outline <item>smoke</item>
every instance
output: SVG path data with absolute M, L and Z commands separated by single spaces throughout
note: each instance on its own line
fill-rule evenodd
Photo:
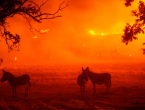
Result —
M 48 20 L 44 20 L 41 24 L 31 21 L 32 27 L 37 28 L 35 29 L 42 30 L 49 29 L 48 33 L 42 34 L 34 31 L 33 34 L 30 30 L 30 27 L 27 21 L 20 16 L 16 16 L 9 20 L 10 25 L 10 29 L 13 33 L 17 33 L 21 35 L 20 53 L 14 51 L 12 57 L 17 56 L 22 62 L 30 61 L 33 63 L 50 63 L 55 62 L 59 63 L 72 62 L 80 62 L 94 60 L 101 58 L 98 53 L 100 51 L 109 58 L 111 58 L 110 51 L 114 45 L 118 45 L 115 47 L 118 51 L 118 53 L 128 56 L 132 53 L 131 48 L 136 44 L 126 47 L 121 41 L 121 36 L 126 22 L 134 22 L 134 18 L 130 15 L 132 8 L 126 8 L 124 5 L 124 1 L 120 0 L 103 0 L 99 1 L 93 0 L 69 0 L 64 3 L 69 2 L 69 6 L 64 9 L 57 14 L 63 17 Z M 56 12 L 60 4 L 64 1 L 56 0 L 50 0 L 43 6 L 42 11 L 44 12 L 48 12 L 52 13 Z M 96 35 L 92 36 L 89 32 L 89 30 L 93 30 Z M 38 1 L 39 4 L 41 4 L 45 1 Z M 37 35 L 37 39 L 32 38 Z M 140 44 L 136 49 L 139 49 Z M 138 52 L 139 55 L 142 52 Z M 103 32 L 104 36 L 101 35 Z

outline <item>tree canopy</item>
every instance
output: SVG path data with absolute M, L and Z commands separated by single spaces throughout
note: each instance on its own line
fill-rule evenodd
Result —
M 43 20 L 46 19 L 53 19 L 58 17 L 62 17 L 61 15 L 57 15 L 58 13 L 68 6 L 68 4 L 64 5 L 62 5 L 66 2 L 64 0 L 59 6 L 57 10 L 53 13 L 43 13 L 41 10 L 42 6 L 48 2 L 48 0 L 47 0 L 43 3 L 40 5 L 39 5 L 34 1 L 36 0 L 1 0 L 0 3 L 0 36 L 5 39 L 6 43 L 8 46 L 8 50 L 9 52 L 15 48 L 18 48 L 19 51 L 20 37 L 18 34 L 13 35 L 9 30 L 8 32 L 7 26 L 8 24 L 7 19 L 11 17 L 13 17 L 17 14 L 23 16 L 23 18 L 27 20 L 29 24 L 31 29 L 33 29 L 31 25 L 30 20 L 34 20 L 35 22 L 42 23 Z M 10 41 L 11 43 L 8 42 Z
M 138 39 L 137 35 L 142 34 L 140 33 L 144 34 L 145 22 L 145 4 L 144 2 L 140 0 L 139 3 L 138 8 L 136 10 L 132 10 L 132 16 L 135 16 L 136 17 L 135 21 L 132 25 L 128 23 L 126 25 L 124 30 L 124 34 L 122 36 L 122 41 L 127 45 L 129 44 L 127 43 L 134 41 L 132 40 L 136 40 Z M 125 0 L 125 5 L 126 7 L 131 6 L 131 4 L 135 1 L 133 0 Z M 145 49 L 143 49 L 143 54 L 145 54 Z M 145 44 L 144 42 L 143 45 Z

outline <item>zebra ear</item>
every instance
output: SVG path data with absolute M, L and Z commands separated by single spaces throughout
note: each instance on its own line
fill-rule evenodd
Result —
M 89 70 L 89 67 L 87 67 L 86 70 Z
M 6 70 L 2 69 L 3 73 L 5 73 L 5 71 Z
M 82 66 L 82 71 L 84 71 L 83 67 Z

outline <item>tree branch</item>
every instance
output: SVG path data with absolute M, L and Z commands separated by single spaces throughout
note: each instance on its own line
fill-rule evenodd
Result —
M 9 1 L 11 0 L 6 0 L 1 2 L 0 3 L 0 26 L 3 27 L 4 31 L 3 32 L 0 30 L 1 31 L 0 35 L 5 39 L 6 43 L 8 46 L 8 50 L 9 52 L 15 48 L 16 48 L 17 46 L 19 51 L 20 36 L 17 34 L 14 35 L 9 32 L 6 28 L 6 19 L 9 17 L 14 17 L 14 15 L 18 14 L 22 16 L 27 20 L 30 27 L 30 31 L 34 34 L 32 31 L 33 30 L 34 30 L 38 32 L 41 32 L 34 28 L 33 28 L 30 22 L 30 18 L 36 22 L 41 23 L 42 23 L 43 20 L 48 19 L 53 19 L 58 17 L 62 17 L 61 15 L 57 15 L 58 13 L 68 6 L 68 4 L 64 5 L 66 6 L 61 6 L 66 2 L 64 1 L 60 4 L 58 9 L 53 13 L 45 13 L 41 12 L 41 10 L 42 6 L 46 4 L 49 1 L 47 0 L 39 6 L 37 3 L 32 0 L 17 0 Z M 8 41 L 11 41 L 12 43 L 11 45 Z

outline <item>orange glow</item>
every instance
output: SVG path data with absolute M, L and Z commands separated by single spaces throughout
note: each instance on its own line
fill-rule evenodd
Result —
M 32 37 L 35 38 L 39 38 L 36 36 Z
M 10 29 L 13 34 L 18 33 L 22 39 L 20 43 L 20 51 L 12 56 L 13 61 L 16 55 L 20 62 L 23 59 L 26 64 L 27 59 L 33 59 L 32 63 L 39 62 L 37 63 L 43 62 L 49 63 L 50 59 L 53 62 L 62 62 L 58 60 L 61 60 L 71 62 L 80 62 L 84 60 L 89 60 L 94 61 L 108 59 L 114 60 L 114 56 L 118 57 L 118 59 L 131 57 L 132 58 L 136 57 L 137 58 L 145 58 L 142 55 L 142 51 L 138 49 L 142 48 L 142 42 L 145 41 L 145 38 L 141 36 L 139 39 L 134 42 L 128 44 L 127 46 L 121 42 L 122 38 L 123 30 L 127 22 L 134 23 L 134 19 L 131 15 L 131 10 L 136 9 L 137 3 L 134 4 L 133 7 L 126 8 L 124 5 L 124 1 L 120 0 L 115 1 L 98 1 L 94 0 L 90 1 L 83 1 L 83 6 L 81 1 L 71 0 L 71 5 L 59 14 L 64 17 L 50 20 L 45 20 L 41 23 L 31 22 L 32 27 L 35 27 L 30 30 L 30 27 L 27 21 L 19 16 L 15 16 L 15 18 L 7 19 L 10 24 Z M 48 11 L 47 5 L 42 9 L 46 12 L 53 12 L 50 8 Z M 2 47 L 6 43 L 0 39 L 0 46 Z M 3 54 L 7 49 L 6 45 L 5 48 L 1 48 L 0 49 Z M 54 9 L 56 11 L 58 4 Z M 112 52 L 113 48 L 117 50 Z M 20 24 L 22 26 L 20 29 Z M 75 15 L 71 13 L 75 13 Z M 34 30 L 37 29 L 37 31 Z M 48 35 L 49 32 L 49 37 Z
M 44 30 L 39 31 L 42 33 L 46 33 L 51 29 L 48 29 Z
M 17 48 L 8 53 L 8 48 L 4 39 L 0 37 L 0 76 L 1 80 L 0 85 L 0 109 L 9 108 L 20 109 L 20 108 L 37 110 L 38 109 L 47 109 L 45 110 L 54 109 L 77 109 L 95 109 L 107 109 L 145 109 L 145 83 L 143 83 L 145 79 L 145 57 L 142 53 L 145 46 L 141 44 L 145 41 L 145 34 L 138 35 L 138 40 L 133 41 L 126 46 L 122 41 L 122 37 L 126 23 L 134 23 L 134 19 L 131 15 L 131 10 L 136 8 L 134 7 L 124 7 L 124 0 L 19 0 L 22 1 L 28 1 L 29 3 L 38 2 L 39 4 L 33 6 L 39 9 L 38 6 L 42 6 L 42 12 L 49 13 L 51 17 L 56 17 L 52 14 L 56 12 L 59 7 L 60 3 L 64 1 L 69 2 L 69 6 L 56 14 L 57 16 L 62 15 L 62 17 L 58 17 L 54 19 L 43 19 L 41 24 L 34 21 L 26 15 L 26 18 L 31 21 L 29 22 L 21 16 L 17 14 L 12 17 L 7 18 L 9 25 L 8 31 L 11 30 L 13 35 L 19 34 L 21 39 L 19 47 L 19 52 Z M 110 79 L 101 85 L 96 84 L 94 89 L 93 82 L 89 79 L 85 88 L 85 94 L 81 95 L 80 88 L 77 83 L 77 79 L 80 74 L 85 75 L 83 78 L 91 77 L 88 70 L 84 70 L 89 66 L 89 70 L 95 73 L 105 73 L 101 78 L 96 78 L 96 82 L 101 83 L 103 79 L 105 80 L 109 75 L 105 77 L 106 72 L 107 73 L 111 74 L 111 82 Z M 3 69 L 11 73 L 16 76 L 12 87 L 18 84 L 17 93 L 18 97 L 12 99 L 13 92 L 14 92 L 7 81 L 2 84 Z M 24 82 L 25 78 L 21 80 L 23 81 L 17 82 L 17 78 L 24 74 L 28 74 L 30 77 L 31 86 L 27 98 L 25 94 L 25 87 L 28 91 L 29 82 L 21 87 L 20 84 Z M 108 85 L 108 81 L 112 84 L 110 91 L 105 91 Z M 28 9 L 31 5 L 25 4 L 19 7 L 22 10 L 24 6 L 28 7 L 24 11 Z M 5 0 L 0 0 L 0 5 Z M 4 12 L 3 9 L 0 8 L 0 12 Z M 85 82 L 81 78 L 84 87 Z M 3 63 L 1 63 L 1 58 L 3 58 Z M 45 5 L 42 4 L 48 1 Z M 13 42 L 9 41 L 12 45 Z M 134 4 L 138 6 L 138 3 Z M 45 17 L 43 16 L 37 19 Z M 145 26 L 141 27 L 145 29 Z M 0 30 L 0 35 L 2 34 Z M 94 74 L 93 78 L 95 79 Z M 13 79 L 9 81 L 13 81 Z M 96 94 L 95 90 L 96 87 Z
M 96 33 L 92 30 L 90 30 L 89 32 L 93 37 L 95 34 Z

